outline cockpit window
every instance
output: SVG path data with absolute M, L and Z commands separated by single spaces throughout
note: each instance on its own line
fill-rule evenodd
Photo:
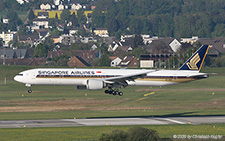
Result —
M 23 74 L 17 74 L 17 76 L 23 76 Z

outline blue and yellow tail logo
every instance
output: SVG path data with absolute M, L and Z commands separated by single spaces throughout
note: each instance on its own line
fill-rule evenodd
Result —
M 185 63 L 181 66 L 179 70 L 199 70 L 199 72 L 201 68 L 207 53 L 209 48 L 209 45 L 204 45 L 198 49 Z

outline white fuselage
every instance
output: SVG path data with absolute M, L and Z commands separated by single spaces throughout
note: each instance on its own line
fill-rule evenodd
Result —
M 131 86 L 163 86 L 177 84 L 179 83 L 192 81 L 197 79 L 206 78 L 207 76 L 203 73 L 199 73 L 198 71 L 182 70 L 158 70 L 138 69 L 64 69 L 42 68 L 38 69 L 33 69 L 25 71 L 22 72 L 15 76 L 14 79 L 15 80 L 19 82 L 23 83 L 29 86 L 30 85 L 70 85 L 85 86 L 88 79 L 101 79 L 108 78 L 117 77 L 125 75 L 130 75 L 140 73 L 149 72 L 146 74 L 148 75 L 143 78 L 139 78 L 134 81 L 130 81 L 126 80 L 127 84 Z M 197 75 L 205 75 L 206 76 L 200 78 L 195 77 L 191 77 Z

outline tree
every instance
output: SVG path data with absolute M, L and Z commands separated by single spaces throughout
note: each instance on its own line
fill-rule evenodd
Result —
M 77 27 L 79 24 L 78 25 L 78 20 L 75 14 L 75 12 L 73 12 L 73 14 L 71 16 L 70 21 L 71 21 L 73 26 Z
M 68 9 L 64 9 L 61 14 L 60 16 L 62 23 L 67 23 L 70 19 L 70 11 Z
M 132 40 L 131 46 L 132 48 L 136 48 L 140 45 L 144 45 L 142 36 L 140 35 L 135 35 L 135 36 Z
M 127 132 L 120 130 L 113 130 L 112 133 L 104 134 L 103 133 L 99 140 L 102 141 L 156 141 L 160 140 L 160 139 L 156 131 L 154 131 L 154 130 L 141 127 L 133 127 L 129 129 L 128 132 Z
M 113 130 L 112 133 L 106 134 L 102 134 L 102 135 L 99 140 L 102 141 L 123 141 L 127 140 L 128 135 L 129 134 L 124 131 L 116 129 L 117 130 Z
M 33 20 L 35 17 L 35 15 L 32 8 L 29 10 L 28 17 L 28 19 L 32 21 L 33 21 Z
M 139 58 L 141 54 L 147 54 L 147 51 L 143 48 L 136 48 L 132 50 L 132 54 L 137 58 Z
M 59 17 L 58 19 L 58 14 L 56 12 L 55 16 L 55 20 L 56 18 L 58 21 Z
M 4 46 L 3 45 L 3 40 L 4 39 L 0 38 L 0 47 Z
M 28 32 L 28 30 L 24 24 L 23 24 L 19 26 L 19 29 L 18 34 L 21 35 L 26 35 Z
M 119 28 L 119 26 L 115 18 L 110 18 L 109 23 L 108 21 L 107 28 L 108 30 L 110 35 L 113 35 Z
M 22 22 L 22 21 L 18 16 L 17 12 L 16 12 L 12 10 L 10 10 L 7 14 L 6 16 L 9 20 L 8 28 L 11 30 L 17 31 L 15 30 L 17 30 L 17 26 L 23 23 Z
M 141 127 L 132 127 L 134 128 L 130 128 L 128 132 L 129 134 L 128 140 L 131 141 L 158 141 L 160 139 L 156 131 L 152 130 L 153 129 L 148 129 Z
M 47 45 L 40 43 L 42 44 L 39 44 L 35 47 L 34 52 L 34 57 L 46 57 L 48 53 L 48 49 Z
M 86 18 L 84 14 L 84 10 L 80 9 L 77 11 L 78 21 L 78 22 L 80 26 L 86 23 Z
M 54 41 L 49 37 L 45 38 L 45 39 L 43 43 L 47 46 L 47 50 L 52 50 L 55 46 L 54 45 Z
M 111 60 L 110 60 L 108 55 L 104 54 L 103 54 L 99 60 L 99 65 L 102 66 L 110 66 Z

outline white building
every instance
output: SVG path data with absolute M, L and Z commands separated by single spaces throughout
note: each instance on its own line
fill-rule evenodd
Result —
M 154 66 L 154 61 L 152 60 L 140 60 L 140 67 L 143 68 L 153 68 Z
M 181 43 L 176 39 L 174 39 L 169 45 L 174 52 L 177 52 L 181 46 Z
M 113 67 L 117 67 L 121 62 L 123 60 L 118 57 L 116 57 L 116 58 L 112 60 L 110 66 Z
M 29 3 L 29 0 L 16 0 L 18 3 L 22 5 L 23 3 L 24 5 L 24 1 L 25 2 Z
M 58 6 L 58 10 L 61 11 L 65 9 L 64 7 L 65 6 L 61 4 Z
M 0 34 L 0 38 L 2 38 L 4 42 L 3 46 L 9 46 L 9 42 L 16 38 L 16 34 L 12 32 L 6 33 L 2 32 L 2 34 Z
M 51 9 L 51 5 L 50 4 L 46 4 L 45 6 L 45 4 L 41 4 L 40 7 L 41 10 L 50 10 Z
M 82 7 L 79 3 L 77 4 L 72 4 L 71 9 L 72 10 L 78 10 L 82 8 Z
M 9 19 L 5 19 L 7 18 L 3 19 L 3 23 L 6 24 L 10 23 L 9 22 Z
M 34 19 L 33 21 L 33 25 L 36 26 L 43 26 L 45 28 L 49 28 L 48 22 L 49 23 L 48 19 Z
M 152 36 L 152 37 L 149 35 L 141 35 L 143 39 L 144 44 L 146 45 L 152 43 L 153 40 L 156 40 L 160 38 L 157 36 Z
M 57 7 L 60 3 L 60 0 L 53 0 L 54 3 Z
M 198 41 L 200 39 L 196 36 L 191 37 L 193 38 L 181 38 L 181 43 L 188 43 L 192 44 Z

